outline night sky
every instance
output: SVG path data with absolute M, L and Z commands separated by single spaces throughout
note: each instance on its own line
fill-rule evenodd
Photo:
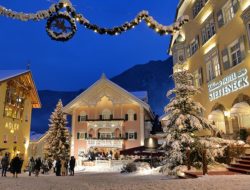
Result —
M 34 21 L 24 22 L 18 21 L 3 17 L 0 17 L 0 69 L 25 69 L 29 61 L 38 90 L 48 89 L 55 90 L 76 90 L 87 87 L 98 79 L 103 71 L 110 78 L 137 64 L 144 64 L 151 60 L 163 60 L 168 57 L 167 52 L 170 36 L 160 36 L 146 26 L 144 22 L 134 29 L 122 34 L 118 36 L 112 36 L 100 35 L 89 30 L 78 24 L 78 30 L 73 38 L 67 42 L 60 42 L 52 41 L 47 34 L 45 29 L 46 21 L 32 22 Z M 158 21 L 166 25 L 172 24 L 175 15 L 175 11 L 179 0 L 95 0 L 71 0 L 76 9 L 92 22 L 102 26 L 110 27 L 117 26 L 132 19 L 142 10 L 148 10 L 151 15 Z M 6 7 L 17 11 L 30 12 L 34 12 L 41 9 L 47 9 L 52 3 L 58 1 L 38 0 L 1 0 L 0 4 Z

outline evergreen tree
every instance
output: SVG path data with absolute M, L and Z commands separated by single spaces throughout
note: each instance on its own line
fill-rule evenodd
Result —
M 175 88 L 169 91 L 167 94 L 168 97 L 172 97 L 169 104 L 165 107 L 165 111 L 167 115 L 167 121 L 163 129 L 165 134 L 165 142 L 163 145 L 163 147 L 166 151 L 165 169 L 172 170 L 177 166 L 185 164 L 186 158 L 186 149 L 192 146 L 195 142 L 194 132 L 197 132 L 205 129 L 209 129 L 214 130 L 213 126 L 202 116 L 204 109 L 201 104 L 193 100 L 193 96 L 200 92 L 193 84 L 193 76 L 187 71 L 182 71 L 180 72 L 174 73 L 173 78 L 175 82 Z
M 70 137 L 68 129 L 66 128 L 67 122 L 65 115 L 62 110 L 63 109 L 63 105 L 61 100 L 59 100 L 54 111 L 51 115 L 49 122 L 50 120 L 48 135 L 46 147 L 46 152 L 49 159 L 58 159 L 56 158 L 63 159 L 68 159 L 70 155 L 70 147 L 69 143 L 70 141 Z

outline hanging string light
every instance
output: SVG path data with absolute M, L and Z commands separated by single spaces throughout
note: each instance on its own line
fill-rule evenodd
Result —
M 77 29 L 76 22 L 88 29 L 96 33 L 103 35 L 103 34 L 110 35 L 118 35 L 129 30 L 134 28 L 138 25 L 144 20 L 149 28 L 154 30 L 161 35 L 171 35 L 179 31 L 184 24 L 189 21 L 189 16 L 184 16 L 180 17 L 177 22 L 170 26 L 166 26 L 159 23 L 146 11 L 141 11 L 134 19 L 119 26 L 111 28 L 104 28 L 92 23 L 81 14 L 77 13 L 70 0 L 60 0 L 58 3 L 54 4 L 48 9 L 39 11 L 35 13 L 26 13 L 13 11 L 2 6 L 0 6 L 0 15 L 8 17 L 13 19 L 17 19 L 23 21 L 30 21 L 28 20 L 38 21 L 43 19 L 47 19 L 46 30 L 48 34 L 53 40 L 64 41 L 71 39 L 74 35 Z

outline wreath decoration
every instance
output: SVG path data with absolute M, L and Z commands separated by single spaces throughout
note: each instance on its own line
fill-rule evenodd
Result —
M 74 35 L 77 30 L 76 22 L 75 21 L 68 13 L 69 12 L 60 12 L 53 15 L 47 20 L 46 29 L 47 32 L 51 39 L 58 41 L 67 41 L 71 39 Z

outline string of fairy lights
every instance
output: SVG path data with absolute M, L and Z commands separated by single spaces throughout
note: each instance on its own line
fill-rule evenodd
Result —
M 70 0 L 61 0 L 57 3 L 53 4 L 46 10 L 41 10 L 35 13 L 29 13 L 17 12 L 6 8 L 0 5 L 0 15 L 3 16 L 23 21 L 39 21 L 47 18 L 46 30 L 48 34 L 53 40 L 62 41 L 66 41 L 72 38 L 77 30 L 76 22 L 88 29 L 96 33 L 103 35 L 118 35 L 129 30 L 134 28 L 138 25 L 143 21 L 145 21 L 148 27 L 152 29 L 156 32 L 161 35 L 171 35 L 179 31 L 183 25 L 189 21 L 189 16 L 184 16 L 180 17 L 173 25 L 167 26 L 163 25 L 159 23 L 146 11 L 141 11 L 134 19 L 119 26 L 114 27 L 110 28 L 101 27 L 97 25 L 92 23 L 81 14 L 77 13 Z

